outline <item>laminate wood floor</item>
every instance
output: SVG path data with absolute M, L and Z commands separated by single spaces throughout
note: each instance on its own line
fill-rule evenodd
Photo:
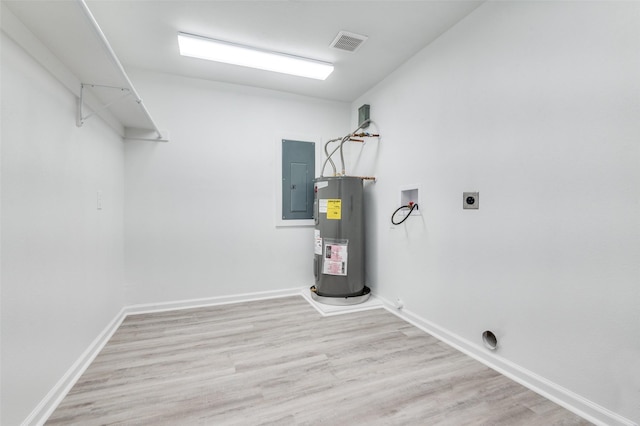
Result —
M 300 296 L 210 307 L 128 316 L 103 349 L 48 420 L 49 425 L 95 425 L 118 424 L 145 425 L 515 425 L 588 425 L 586 421 L 441 342 L 383 309 L 323 317 Z

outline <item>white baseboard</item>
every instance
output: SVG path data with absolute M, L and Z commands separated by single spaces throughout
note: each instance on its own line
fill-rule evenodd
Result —
M 166 311 L 219 305 L 277 298 L 292 296 L 301 294 L 300 287 L 279 290 L 249 293 L 233 295 L 177 301 L 132 305 L 125 308 L 125 315 L 130 315 Z
M 62 377 L 21 424 L 22 426 L 43 425 L 48 418 L 102 349 L 120 325 L 126 316 L 123 308 L 96 338 Z
M 634 422 L 625 418 L 577 394 L 495 354 L 489 352 L 484 347 L 477 345 L 450 332 L 405 309 L 399 309 L 391 302 L 378 296 L 379 300 L 383 303 L 385 309 L 402 319 L 412 324 L 438 339 L 524 386 L 595 424 L 603 426 L 639 426 Z

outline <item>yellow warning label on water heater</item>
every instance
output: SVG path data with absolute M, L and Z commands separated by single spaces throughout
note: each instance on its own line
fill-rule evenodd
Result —
M 327 209 L 326 214 L 327 212 L 326 218 L 329 220 L 341 220 L 341 199 L 327 199 Z

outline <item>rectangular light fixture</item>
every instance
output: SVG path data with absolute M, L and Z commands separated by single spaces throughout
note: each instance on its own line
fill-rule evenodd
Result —
M 332 64 L 328 63 L 281 53 L 271 52 L 250 47 L 184 33 L 178 33 L 178 38 L 180 54 L 186 56 L 254 68 L 317 79 L 324 80 L 332 73 L 334 68 Z

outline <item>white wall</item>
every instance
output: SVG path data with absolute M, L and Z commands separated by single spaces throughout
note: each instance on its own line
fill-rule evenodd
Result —
M 371 103 L 371 115 L 383 136 L 378 149 L 361 154 L 356 173 L 378 175 L 379 181 L 366 193 L 370 214 L 367 275 L 374 292 L 388 300 L 403 299 L 407 310 L 483 352 L 481 334 L 486 328 L 496 331 L 500 346 L 494 359 L 513 363 L 629 419 L 640 422 L 640 4 L 636 2 L 488 2 L 481 7 L 356 102 L 352 110 L 364 103 Z M 399 202 L 399 187 L 409 184 L 421 184 L 420 217 L 410 218 L 405 224 L 391 229 L 389 217 Z M 480 210 L 462 210 L 462 191 L 480 191 Z
M 313 227 L 275 228 L 275 197 L 276 175 L 281 173 L 276 164 L 277 147 L 282 138 L 311 137 L 325 140 L 348 133 L 349 104 L 330 102 L 264 90 L 132 70 L 129 74 L 148 105 L 153 105 L 154 118 L 170 131 L 170 142 L 166 144 L 132 142 L 126 143 L 125 184 L 126 271 L 128 303 L 146 303 L 195 299 L 283 289 L 312 285 Z
M 97 118 L 90 119 L 82 129 L 75 126 L 75 98 L 1 32 L 1 73 L 2 229 L 1 312 L 2 410 L 0 423 L 13 426 L 23 421 L 122 308 L 124 291 L 123 224 L 123 145 L 121 139 Z M 103 193 L 104 205 L 101 211 L 96 210 L 96 193 L 99 189 Z

